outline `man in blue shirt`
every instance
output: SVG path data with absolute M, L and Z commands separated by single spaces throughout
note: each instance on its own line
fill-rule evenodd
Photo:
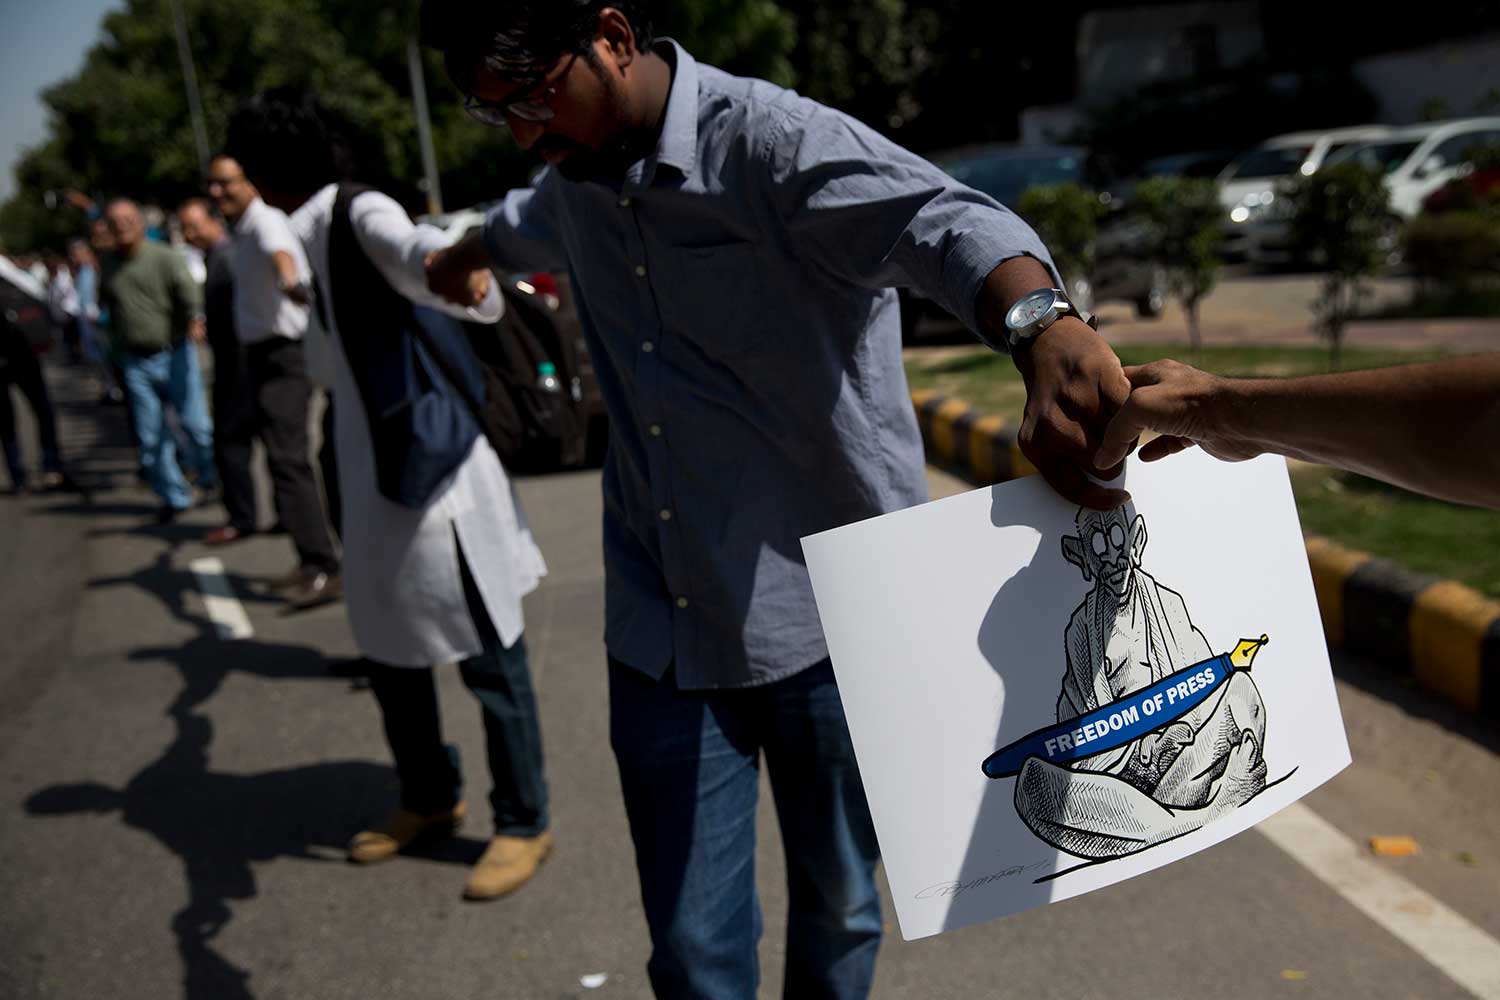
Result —
M 923 452 L 901 364 L 896 285 L 916 285 L 995 345 L 1012 346 L 1030 393 L 1022 447 L 1053 484 L 1075 502 L 1108 508 L 1124 498 L 1087 479 L 1106 422 L 1130 391 L 1116 356 L 1086 323 L 1055 309 L 1039 323 L 1006 323 L 1013 302 L 1061 285 L 1042 242 L 1014 214 L 848 117 L 767 82 L 734 77 L 696 61 L 671 40 L 653 41 L 647 4 L 636 0 L 522 0 L 484 5 L 424 0 L 423 26 L 476 119 L 502 126 L 549 163 L 530 188 L 509 193 L 476 235 L 428 261 L 431 288 L 461 302 L 471 268 L 569 270 L 612 427 L 603 486 L 611 729 L 654 948 L 648 970 L 660 997 L 754 997 L 760 917 L 752 874 L 759 754 L 766 757 L 786 849 L 790 903 L 785 991 L 790 996 L 860 997 L 868 993 L 882 926 L 873 874 L 878 852 L 800 547 L 800 537 L 926 500 Z

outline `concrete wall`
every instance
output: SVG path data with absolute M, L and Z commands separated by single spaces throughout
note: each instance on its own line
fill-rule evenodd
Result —
M 1214 67 L 1201 65 L 1203 45 L 1211 48 L 1217 68 L 1234 68 L 1255 59 L 1265 49 L 1257 3 L 1231 2 L 1137 7 L 1088 13 L 1079 22 L 1077 99 L 1084 105 L 1103 104 L 1132 93 L 1152 83 L 1187 78 Z
M 1355 64 L 1355 74 L 1376 96 L 1380 104 L 1380 121 L 1391 124 L 1408 124 L 1422 121 L 1429 102 L 1438 101 L 1445 105 L 1439 117 L 1466 117 L 1478 114 L 1500 114 L 1500 34 L 1485 38 L 1439 45 L 1366 59 Z

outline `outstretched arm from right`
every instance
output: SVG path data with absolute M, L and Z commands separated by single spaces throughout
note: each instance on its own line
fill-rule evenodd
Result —
M 1220 459 L 1237 461 L 1270 452 L 1343 469 L 1453 502 L 1500 508 L 1500 353 L 1380 369 L 1286 379 L 1225 379 L 1169 360 L 1126 369 L 1133 391 L 1107 431 L 1096 463 L 1103 467 L 1123 459 L 1135 437 L 1147 430 L 1163 435 L 1141 448 L 1142 460 L 1156 460 L 1197 444 Z

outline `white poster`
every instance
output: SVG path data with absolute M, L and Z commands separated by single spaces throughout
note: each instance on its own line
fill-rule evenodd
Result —
M 808 537 L 803 545 L 904 937 L 923 937 L 1084 893 L 1178 860 L 1243 831 L 1325 782 L 1351 761 L 1285 462 L 1275 457 L 1228 465 L 1195 450 L 1155 463 L 1130 462 L 1124 483 L 1134 500 L 1116 512 L 1098 513 L 1068 505 L 1037 476 L 975 491 Z

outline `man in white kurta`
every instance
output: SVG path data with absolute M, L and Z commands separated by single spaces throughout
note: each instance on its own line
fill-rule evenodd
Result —
M 458 661 L 465 683 L 481 702 L 487 738 L 496 836 L 468 879 L 465 896 L 489 899 L 518 888 L 551 850 L 539 726 L 523 640 L 522 599 L 547 571 L 511 484 L 488 440 L 479 435 L 466 459 L 419 510 L 393 503 L 378 491 L 370 424 L 342 341 L 361 332 L 338 328 L 339 297 L 366 294 L 372 290 L 338 288 L 331 279 L 329 239 L 337 193 L 332 157 L 313 140 L 326 136 L 314 105 L 261 95 L 242 109 L 231 126 L 230 144 L 267 201 L 290 212 L 293 229 L 303 242 L 320 291 L 333 366 L 336 448 L 342 496 L 345 594 L 354 638 L 366 660 L 402 785 L 402 805 L 384 824 L 355 836 L 349 857 L 363 863 L 389 857 L 418 838 L 455 829 L 464 814 L 456 752 L 442 743 L 432 665 Z M 350 201 L 349 220 L 360 249 L 393 291 L 416 303 L 480 321 L 497 321 L 504 305 L 493 285 L 480 305 L 468 311 L 441 303 L 425 289 L 424 256 L 449 241 L 438 229 L 414 225 L 394 199 L 367 190 Z

